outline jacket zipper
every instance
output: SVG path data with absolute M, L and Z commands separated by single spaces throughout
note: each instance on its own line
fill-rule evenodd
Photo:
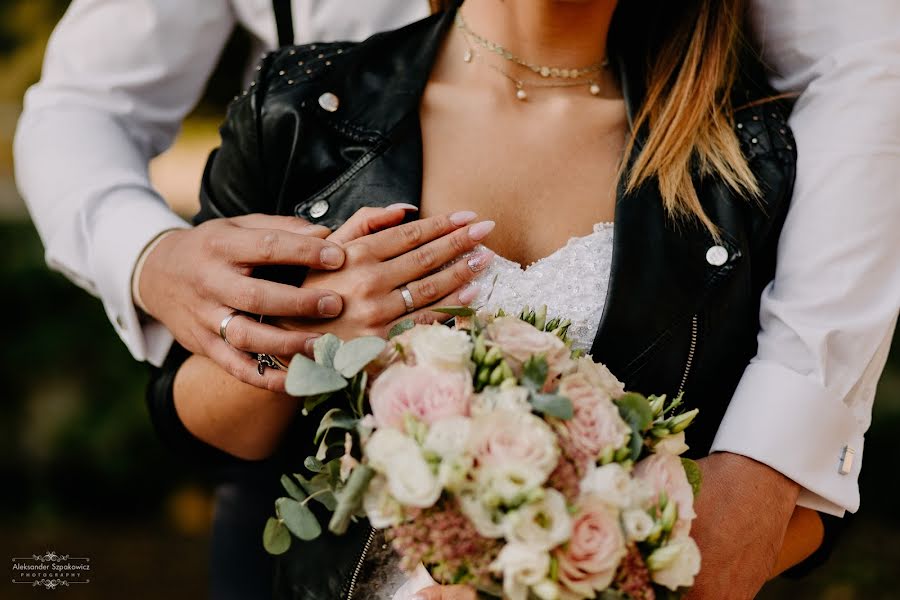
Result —
M 691 320 L 691 334 L 689 350 L 682 378 L 678 391 L 679 395 L 683 392 L 691 370 L 697 346 L 698 339 L 699 325 L 698 317 L 695 313 Z
M 346 597 L 346 600 L 351 600 L 354 594 L 358 577 L 366 557 L 375 535 L 375 529 L 370 527 L 370 531 L 356 566 L 351 577 Z

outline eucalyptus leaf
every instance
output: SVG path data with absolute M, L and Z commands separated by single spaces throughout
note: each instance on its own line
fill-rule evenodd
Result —
M 450 306 L 446 307 L 440 307 L 431 309 L 432 311 L 459 317 L 471 317 L 476 315 L 476 311 L 470 307 L 462 306 Z
M 681 458 L 682 465 L 685 471 L 688 481 L 691 485 L 695 499 L 700 491 L 702 484 L 702 472 L 698 464 L 693 460 L 686 458 Z
M 542 355 L 537 355 L 529 358 L 523 365 L 523 377 L 522 382 L 525 387 L 535 392 L 542 389 L 548 376 L 549 368 L 547 361 Z
M 314 501 L 316 501 L 323 505 L 326 509 L 332 512 L 336 511 L 337 503 L 337 499 L 333 491 L 329 490 L 320 493 L 311 499 Z
M 273 555 L 279 555 L 284 553 L 290 548 L 291 542 L 291 538 L 290 533 L 283 523 L 274 517 L 270 517 L 266 523 L 263 534 L 263 544 L 266 551 Z
M 326 367 L 332 368 L 334 356 L 343 343 L 341 339 L 331 333 L 327 333 L 314 341 L 314 353 L 315 361 L 319 364 Z
M 328 474 L 323 472 L 316 475 L 309 479 L 307 479 L 301 474 L 294 474 L 294 476 L 298 481 L 307 494 L 311 495 L 323 489 L 331 488 L 328 478 Z
M 574 414 L 572 402 L 569 398 L 556 394 L 533 393 L 529 395 L 529 401 L 535 411 L 553 417 L 564 420 L 569 420 L 573 418 Z
M 321 527 L 317 519 L 308 506 L 289 498 L 280 498 L 276 500 L 276 510 L 289 531 L 302 540 L 307 541 L 317 538 L 321 533 Z
M 337 391 L 346 387 L 349 382 L 335 370 L 321 365 L 300 354 L 296 354 L 290 363 L 285 384 L 286 391 L 293 396 L 302 397 L 316 396 Z
M 390 330 L 388 334 L 388 338 L 389 340 L 415 327 L 415 322 L 411 319 L 404 319 L 393 326 Z
M 304 399 L 303 415 L 307 415 L 314 411 L 319 405 L 326 401 L 331 397 L 331 393 L 326 393 L 313 396 L 311 396 Z
M 344 487 L 337 496 L 337 505 L 328 526 L 330 531 L 339 535 L 345 533 L 352 517 L 362 505 L 363 496 L 375 474 L 374 470 L 364 464 L 360 464 L 353 469 Z
M 302 501 L 306 499 L 306 494 L 289 475 L 282 475 L 281 479 L 281 483 L 284 488 L 291 497 L 298 501 Z
M 317 430 L 313 442 L 318 443 L 324 433 L 332 429 L 351 430 L 355 428 L 358 421 L 354 416 L 340 409 L 332 408 L 324 415 Z
M 615 401 L 620 414 L 624 421 L 642 433 L 648 429 L 652 423 L 653 419 L 653 413 L 647 398 L 637 393 L 630 392 L 625 394 Z
M 313 456 L 308 456 L 304 461 L 304 466 L 310 471 L 316 473 L 320 473 L 323 469 L 323 463 Z
M 362 369 L 376 358 L 382 351 L 387 343 L 384 339 L 373 336 L 365 336 L 346 342 L 338 349 L 334 356 L 334 369 L 346 378 L 351 378 L 358 374 Z

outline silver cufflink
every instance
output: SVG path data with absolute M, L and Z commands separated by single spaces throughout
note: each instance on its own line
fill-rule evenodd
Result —
M 709 264 L 716 267 L 724 265 L 727 261 L 729 257 L 727 249 L 720 245 L 716 245 L 708 248 L 706 255 L 706 259 Z
M 839 474 L 843 475 L 847 475 L 852 472 L 855 453 L 855 449 L 848 445 L 843 447 L 840 458 Z
M 338 97 L 334 94 L 330 92 L 326 92 L 319 97 L 318 100 L 320 107 L 329 112 L 333 112 L 337 111 L 339 105 L 339 101 Z

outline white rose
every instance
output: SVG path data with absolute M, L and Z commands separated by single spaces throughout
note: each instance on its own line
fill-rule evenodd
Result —
M 425 438 L 423 446 L 426 450 L 433 452 L 443 459 L 457 456 L 463 453 L 466 449 L 471 428 L 471 421 L 468 417 L 456 416 L 436 421 L 431 426 Z
M 654 526 L 654 520 L 645 510 L 639 509 L 629 509 L 622 512 L 622 522 L 627 538 L 632 541 L 641 542 L 647 538 Z
M 656 453 L 662 453 L 675 455 L 677 456 L 682 454 L 690 448 L 685 442 L 685 432 L 682 431 L 676 434 L 669 435 L 656 442 L 653 448 Z
M 471 415 L 476 416 L 481 416 L 496 410 L 504 410 L 531 413 L 532 408 L 528 400 L 528 390 L 520 386 L 504 387 L 489 387 L 473 398 L 471 409 Z
M 409 347 L 417 365 L 426 365 L 445 370 L 451 370 L 470 367 L 473 345 L 468 333 L 437 324 L 413 327 L 409 342 Z
M 403 517 L 401 505 L 391 497 L 387 485 L 387 480 L 383 475 L 379 474 L 372 479 L 363 498 L 363 508 L 372 527 L 379 529 L 384 529 L 399 524 Z
M 504 598 L 511 600 L 526 600 L 528 596 L 529 586 L 541 584 L 546 578 L 550 567 L 550 557 L 548 553 L 537 547 L 514 543 L 509 543 L 504 546 L 491 566 L 492 571 L 502 573 L 503 581 Z
M 390 428 L 383 428 L 375 431 L 367 443 L 365 450 L 370 466 L 386 476 L 389 491 L 393 498 L 405 506 L 424 508 L 432 506 L 438 499 L 442 490 L 439 482 L 415 441 L 397 430 Z
M 580 483 L 580 491 L 584 494 L 591 494 L 611 506 L 625 508 L 633 504 L 634 500 L 633 482 L 630 474 L 617 463 L 611 463 L 600 467 L 590 468 Z
M 552 488 L 545 490 L 544 499 L 527 504 L 507 515 L 505 522 L 506 538 L 512 542 L 549 551 L 569 539 L 572 529 L 572 521 L 565 498 L 559 491 Z
M 653 552 L 647 559 L 647 565 L 650 570 L 653 581 L 673 591 L 680 587 L 688 587 L 693 585 L 695 577 L 700 570 L 701 562 L 700 550 L 694 540 L 688 536 L 680 536 L 669 541 L 669 543 Z
M 502 515 L 491 510 L 486 507 L 479 497 L 471 494 L 462 494 L 458 498 L 460 510 L 471 522 L 478 534 L 486 538 L 493 539 L 503 537 L 504 533 L 502 519 Z
M 577 367 L 576 372 L 583 374 L 587 377 L 592 386 L 599 388 L 606 392 L 611 398 L 616 399 L 620 398 L 624 393 L 624 384 L 617 379 L 606 366 L 600 363 L 595 363 L 590 356 L 581 356 L 577 361 Z

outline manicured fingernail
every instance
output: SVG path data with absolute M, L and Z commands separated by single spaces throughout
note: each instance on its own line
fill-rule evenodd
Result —
M 468 231 L 469 238 L 475 241 L 479 241 L 485 238 L 495 228 L 496 222 L 488 220 L 490 221 L 483 221 L 471 226 Z
M 477 216 L 477 214 L 471 211 L 460 211 L 450 215 L 449 219 L 453 225 L 462 226 L 467 224 L 474 220 Z
M 323 296 L 318 303 L 318 310 L 320 315 L 328 317 L 336 316 L 340 313 L 341 305 L 338 299 L 333 296 Z
M 321 336 L 315 335 L 306 340 L 305 345 L 305 354 L 309 356 L 314 356 L 314 349 L 315 341 Z
M 481 289 L 481 285 L 477 283 L 471 283 L 458 293 L 458 301 L 463 305 L 467 305 L 473 301 L 478 295 Z
M 333 246 L 327 246 L 321 250 L 320 259 L 323 265 L 327 267 L 336 268 L 340 267 L 344 261 L 344 253 L 339 249 Z
M 472 272 L 479 272 L 486 268 L 494 258 L 494 253 L 490 251 L 482 251 L 467 260 L 467 265 Z
M 401 209 L 405 210 L 418 211 L 419 209 L 414 205 L 406 203 L 394 203 L 384 208 L 387 210 L 392 210 Z

